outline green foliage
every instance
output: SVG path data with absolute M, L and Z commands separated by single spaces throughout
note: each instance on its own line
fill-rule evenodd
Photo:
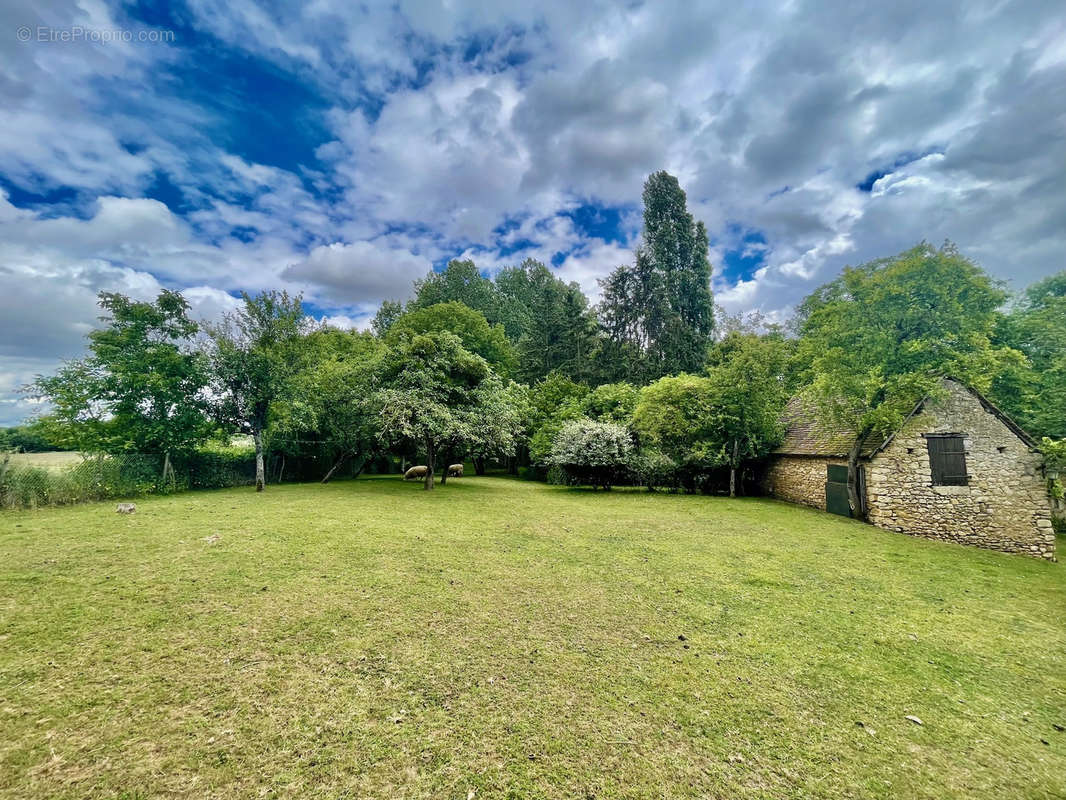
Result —
M 624 426 L 613 423 L 580 419 L 564 423 L 555 438 L 549 460 L 550 464 L 563 470 L 572 485 L 582 484 L 609 489 L 627 478 L 633 454 L 633 445 L 630 433 Z
M 718 344 L 714 367 L 709 368 L 711 402 L 716 414 L 716 436 L 722 442 L 731 467 L 736 468 L 741 462 L 764 457 L 779 443 L 783 434 L 780 418 L 789 394 L 790 344 L 779 334 L 764 335 L 733 333 Z
M 187 317 L 188 304 L 178 292 L 163 291 L 154 302 L 136 302 L 120 294 L 101 293 L 99 303 L 108 314 L 105 327 L 88 334 L 90 355 L 85 360 L 68 362 L 52 377 L 39 376 L 32 391 L 51 402 L 54 410 L 42 424 L 49 439 L 72 449 L 109 452 L 179 452 L 191 449 L 211 433 L 204 411 L 203 391 L 207 380 L 205 359 L 190 346 L 199 327 Z
M 307 326 L 300 296 L 290 297 L 286 292 L 267 292 L 254 297 L 242 292 L 243 305 L 235 312 L 227 315 L 221 324 L 208 328 L 211 339 L 211 397 L 215 418 L 228 430 L 253 436 L 257 453 L 257 490 L 266 483 L 262 465 L 262 436 L 269 424 L 274 407 L 290 396 L 293 390 L 292 378 L 299 369 L 302 352 L 301 336 Z
M 593 357 L 597 340 L 597 324 L 588 307 L 587 300 L 576 283 L 566 283 L 557 278 L 549 268 L 539 262 L 529 259 L 519 266 L 501 270 L 495 279 L 497 312 L 509 338 L 518 345 L 518 378 L 532 384 L 554 371 L 578 380 L 587 379 L 591 375 Z
M 923 243 L 897 256 L 845 269 L 841 276 L 815 291 L 799 308 L 800 357 L 819 404 L 827 415 L 855 429 L 857 436 L 868 431 L 887 433 L 896 428 L 921 397 L 936 390 L 940 376 L 953 376 L 982 391 L 987 391 L 994 378 L 1022 360 L 1017 350 L 992 343 L 1005 293 L 987 274 L 948 243 L 939 250 Z
M 1000 342 L 1021 351 L 1029 363 L 1015 365 L 1005 374 L 998 376 L 992 388 L 992 398 L 1029 432 L 1037 436 L 1066 438 L 1066 270 L 1030 286 L 1002 323 L 998 332 Z
M 594 420 L 628 425 L 638 400 L 639 390 L 630 383 L 621 382 L 600 385 L 583 397 L 578 406 L 583 416 Z
M 30 424 L 4 428 L 0 428 L 0 451 L 34 452 L 49 452 L 61 449 L 49 437 L 47 425 L 39 419 Z
M 472 260 L 451 260 L 442 272 L 431 271 L 424 279 L 415 282 L 415 297 L 409 305 L 409 311 L 449 302 L 459 302 L 483 314 L 491 323 L 499 322 L 495 287 L 490 279 L 483 277 Z
M 346 462 L 355 458 L 361 466 L 380 449 L 381 427 L 376 393 L 380 383 L 381 365 L 387 349 L 383 342 L 368 333 L 324 329 L 313 332 L 303 339 L 300 369 L 291 378 L 292 390 L 284 401 L 275 404 L 275 418 L 268 435 L 272 450 L 300 458 L 320 458 L 325 472 L 318 477 L 329 477 Z
M 379 337 L 384 337 L 388 332 L 393 324 L 404 312 L 403 306 L 400 302 L 389 300 L 384 300 L 375 315 L 371 323 L 371 328 L 374 334 Z
M 632 416 L 632 427 L 638 436 L 642 449 L 648 448 L 661 454 L 677 465 L 679 482 L 691 491 L 704 486 L 710 471 L 726 462 L 725 443 L 719 427 L 719 413 L 716 407 L 715 383 L 710 377 L 688 374 L 661 378 L 642 389 Z
M 496 373 L 506 377 L 512 374 L 517 362 L 516 353 L 507 338 L 502 324 L 490 325 L 482 313 L 458 301 L 450 301 L 414 309 L 397 318 L 390 328 L 387 340 L 392 344 L 405 336 L 447 331 L 459 337 L 464 348 L 484 358 Z
M 661 170 L 651 175 L 645 184 L 643 195 L 644 219 L 643 241 L 637 251 L 635 264 L 618 267 L 601 285 L 604 292 L 599 314 L 609 343 L 601 351 L 601 365 L 606 375 L 618 378 L 634 376 L 640 382 L 679 372 L 700 370 L 703 366 L 714 325 L 713 299 L 710 286 L 711 268 L 708 258 L 708 237 L 703 223 L 695 221 L 687 209 L 687 199 L 676 178 Z
M 529 407 L 526 429 L 530 438 L 529 449 L 531 462 L 538 465 L 547 464 L 555 438 L 565 422 L 582 418 L 584 414 L 579 403 L 590 392 L 588 387 L 558 373 L 552 373 L 530 389 L 529 396 Z
M 511 406 L 506 388 L 482 357 L 466 350 L 457 335 L 444 331 L 401 337 L 385 357 L 382 373 L 382 389 L 378 395 L 383 433 L 395 441 L 404 441 L 423 448 L 431 470 L 426 479 L 426 489 L 433 488 L 432 475 L 438 455 L 472 452 L 485 455 L 512 453 L 520 423 L 517 410 Z

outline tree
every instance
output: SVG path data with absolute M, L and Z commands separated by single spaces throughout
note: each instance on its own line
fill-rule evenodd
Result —
M 718 410 L 715 404 L 715 384 L 709 377 L 684 373 L 676 376 L 664 377 L 641 389 L 632 417 L 632 428 L 637 433 L 641 446 L 663 454 L 676 464 L 680 480 L 686 489 L 693 491 L 704 485 L 708 471 L 725 462 L 726 457 Z
M 688 212 L 686 196 L 675 177 L 661 171 L 652 174 L 645 184 L 643 195 L 644 209 L 643 241 L 637 250 L 635 265 L 618 267 L 601 285 L 604 292 L 599 314 L 610 345 L 603 352 L 608 360 L 639 356 L 632 368 L 639 380 L 650 380 L 664 375 L 702 369 L 714 326 L 713 300 L 710 286 L 711 268 L 708 257 L 709 244 L 705 227 Z
M 1033 435 L 1066 438 L 1066 271 L 1049 277 L 1029 287 L 1003 320 L 998 337 L 999 342 L 1023 352 L 1029 362 L 997 377 L 992 389 L 992 395 L 1000 406 Z
M 936 394 L 941 376 L 952 376 L 981 391 L 987 391 L 994 378 L 1010 366 L 1023 363 L 1018 351 L 992 343 L 1005 293 L 982 269 L 965 257 L 950 242 L 939 249 L 923 243 L 896 256 L 845 269 L 839 277 L 816 290 L 798 308 L 799 354 L 821 413 L 838 424 L 847 425 L 855 434 L 849 455 L 848 486 L 852 515 L 862 516 L 857 487 L 857 466 L 863 443 L 872 432 L 885 435 L 896 429 L 924 395 Z
M 639 397 L 639 389 L 628 383 L 601 384 L 583 397 L 578 406 L 584 416 L 595 421 L 612 422 L 628 426 Z
M 253 436 L 256 457 L 256 492 L 262 492 L 265 486 L 265 470 L 263 452 L 263 435 L 270 422 L 274 405 L 286 397 L 292 388 L 291 380 L 298 368 L 298 342 L 307 325 L 300 295 L 292 298 L 285 292 L 271 291 L 253 297 L 242 292 L 242 306 L 236 311 L 226 315 L 220 324 L 209 327 L 212 394 L 215 417 L 230 429 Z
M 51 401 L 54 409 L 45 422 L 52 438 L 79 449 L 118 452 L 160 453 L 164 458 L 164 481 L 169 477 L 171 453 L 189 450 L 207 437 L 210 428 L 204 413 L 204 390 L 207 379 L 204 358 L 192 349 L 191 342 L 199 328 L 188 316 L 188 304 L 178 292 L 164 290 L 154 302 L 139 302 L 117 293 L 100 293 L 99 304 L 108 313 L 101 318 L 105 326 L 88 334 L 90 355 L 80 361 L 67 362 L 54 377 L 38 377 L 33 391 Z
M 738 467 L 746 460 L 761 458 L 780 442 L 783 433 L 780 418 L 789 395 L 789 371 L 790 345 L 780 334 L 761 335 L 734 333 L 719 343 L 716 356 L 721 360 L 708 370 L 710 405 L 714 410 L 716 438 L 723 443 L 730 472 L 730 497 L 736 496 Z
M 576 283 L 566 283 L 557 278 L 547 266 L 529 258 L 519 266 L 502 269 L 495 279 L 497 312 L 508 336 L 516 344 L 518 352 L 518 378 L 531 384 L 555 371 L 581 381 L 589 376 L 597 340 L 597 325 L 589 309 L 587 300 Z
M 483 277 L 472 260 L 451 260 L 442 272 L 431 271 L 424 279 L 415 282 L 415 297 L 407 308 L 411 310 L 454 301 L 463 303 L 467 306 L 484 314 L 490 323 L 498 323 L 497 305 L 495 287 L 490 279 Z
M 565 422 L 584 417 L 579 401 L 589 393 L 589 388 L 558 373 L 551 373 L 543 380 L 531 388 L 529 395 L 529 415 L 528 422 L 530 459 L 534 464 L 543 465 L 547 463 L 556 437 Z
M 482 357 L 463 348 L 460 338 L 446 331 L 421 334 L 408 334 L 398 339 L 386 357 L 383 366 L 382 389 L 379 393 L 383 433 L 396 439 L 405 439 L 424 448 L 428 468 L 424 488 L 432 490 L 437 456 L 443 451 L 453 450 L 463 446 L 507 452 L 513 448 L 513 427 L 517 426 L 517 414 L 508 408 L 504 386 Z M 509 429 L 508 420 L 514 423 Z
M 377 400 L 382 362 L 386 351 L 385 345 L 371 334 L 323 328 L 310 334 L 301 343 L 303 366 L 292 378 L 292 389 L 286 402 L 279 405 L 270 438 L 288 439 L 291 448 L 298 453 L 310 450 L 325 455 L 329 467 L 321 481 L 326 484 L 348 462 L 359 458 L 357 476 L 381 447 L 380 409 Z
M 570 482 L 588 484 L 608 490 L 626 476 L 633 454 L 632 439 L 626 427 L 614 423 L 598 422 L 585 419 L 566 422 L 555 438 L 549 461 L 553 465 L 563 469 Z
M 390 329 L 395 321 L 405 312 L 403 306 L 399 301 L 384 300 L 375 315 L 371 323 L 371 328 L 374 334 L 380 337 L 384 337 Z
M 490 325 L 483 314 L 458 301 L 450 301 L 411 310 L 394 320 L 386 340 L 393 343 L 403 336 L 435 332 L 448 331 L 458 336 L 464 348 L 483 357 L 498 374 L 508 376 L 513 373 L 516 363 L 516 354 L 506 336 L 502 324 Z

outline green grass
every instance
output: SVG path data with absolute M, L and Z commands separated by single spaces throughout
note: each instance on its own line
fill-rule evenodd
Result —
M 495 478 L 455 480 L 431 493 L 391 476 L 336 484 L 225 490 L 139 500 L 135 516 L 116 516 L 113 503 L 0 514 L 0 796 L 14 798 L 356 798 L 635 797 L 766 798 L 1033 798 L 1066 796 L 1066 721 L 1066 582 L 1061 565 L 905 537 L 775 501 L 582 491 Z
M 25 453 L 14 453 L 10 454 L 12 464 L 59 470 L 82 462 L 83 458 L 81 453 L 62 451 L 60 452 Z

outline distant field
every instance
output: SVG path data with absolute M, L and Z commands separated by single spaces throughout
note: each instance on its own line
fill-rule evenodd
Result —
M 52 469 L 60 469 L 72 464 L 80 463 L 83 457 L 77 452 L 46 452 L 44 453 L 16 453 L 11 456 L 13 463 Z
M 261 496 L 246 488 L 137 499 L 136 514 L 117 516 L 114 502 L 0 514 L 0 798 L 214 798 L 519 798 L 975 799 L 1066 798 L 1066 568 L 1057 564 L 891 534 L 836 516 L 768 500 L 573 490 L 500 478 L 458 478 L 430 493 L 393 475 L 342 483 L 270 486 Z

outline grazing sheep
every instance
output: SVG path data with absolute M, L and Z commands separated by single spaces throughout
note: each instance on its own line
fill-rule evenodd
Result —
M 133 503 L 119 503 L 116 509 L 117 513 L 124 514 L 130 514 L 135 513 L 136 509 L 136 505 Z
M 403 477 L 404 480 L 419 479 L 424 479 L 428 472 L 428 467 L 424 465 L 417 466 L 414 466 L 407 470 Z
M 464 466 L 461 462 L 457 464 L 453 464 L 448 467 L 448 477 L 463 477 L 463 472 Z

